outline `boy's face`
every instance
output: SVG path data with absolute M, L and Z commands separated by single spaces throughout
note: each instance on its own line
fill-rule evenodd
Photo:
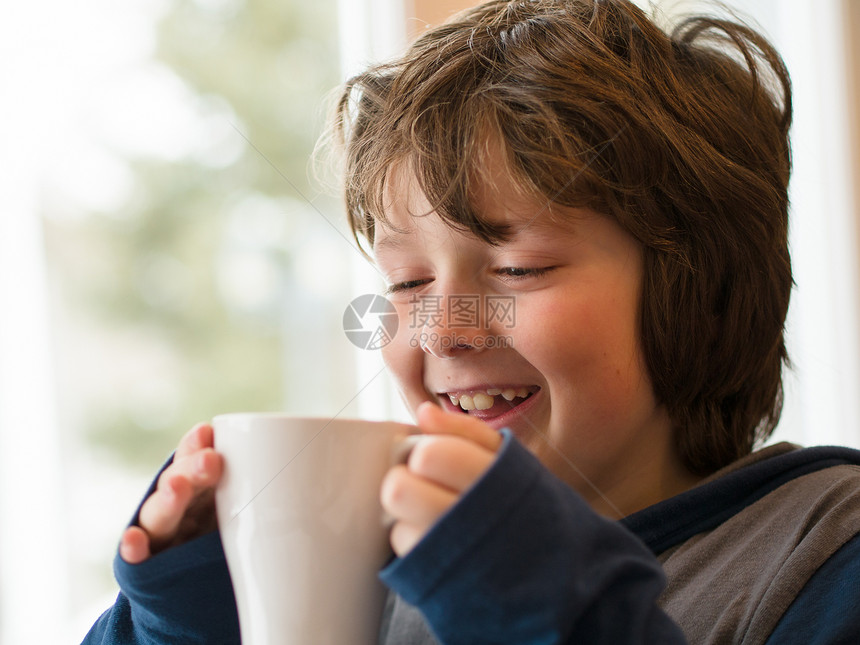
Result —
M 508 427 L 551 470 L 578 490 L 597 509 L 609 515 L 626 514 L 666 496 L 667 478 L 680 470 L 673 450 L 669 417 L 655 399 L 639 344 L 637 316 L 642 279 L 642 251 L 637 241 L 610 218 L 582 209 L 554 207 L 554 219 L 564 218 L 565 224 L 552 223 L 544 205 L 522 197 L 501 179 L 478 196 L 479 211 L 492 222 L 510 226 L 511 237 L 497 247 L 450 228 L 438 215 L 412 216 L 430 212 L 430 205 L 413 180 L 398 183 L 387 215 L 395 227 L 378 227 L 374 254 L 391 287 L 388 296 L 400 313 L 400 330 L 382 352 L 411 410 L 429 399 L 455 414 L 469 413 L 498 429 Z

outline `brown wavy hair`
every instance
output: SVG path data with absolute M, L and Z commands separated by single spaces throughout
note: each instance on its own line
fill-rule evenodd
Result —
M 640 313 L 641 342 L 656 396 L 666 407 L 674 425 L 679 456 L 692 472 L 706 475 L 746 454 L 773 431 L 782 409 L 782 366 L 788 363 L 783 331 L 792 283 L 787 233 L 791 91 L 788 73 L 778 53 L 764 37 L 738 20 L 703 16 L 685 18 L 669 33 L 656 26 L 640 9 L 625 0 L 494 0 L 475 7 L 424 33 L 399 60 L 375 67 L 349 80 L 340 94 L 333 128 L 344 150 L 346 207 L 354 235 L 372 243 L 376 226 L 385 220 L 385 184 L 398 164 L 408 163 L 435 211 L 453 226 L 496 244 L 505 234 L 486 222 L 474 206 L 475 181 L 481 181 L 488 138 L 500 142 L 515 183 L 530 194 L 563 206 L 588 207 L 613 217 L 644 246 L 644 280 Z

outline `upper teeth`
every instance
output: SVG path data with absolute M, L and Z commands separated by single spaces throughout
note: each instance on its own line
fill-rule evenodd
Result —
M 488 389 L 484 392 L 478 391 L 471 394 L 448 394 L 452 404 L 458 405 L 464 410 L 485 410 L 490 408 L 495 404 L 494 397 L 500 394 L 506 401 L 512 401 L 515 397 L 526 398 L 529 394 L 528 388 L 524 387 L 518 388 L 510 388 L 504 389 L 492 388 Z

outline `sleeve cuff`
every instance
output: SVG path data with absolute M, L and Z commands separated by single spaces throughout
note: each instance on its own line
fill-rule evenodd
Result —
M 504 428 L 502 446 L 492 466 L 432 528 L 424 538 L 404 557 L 395 559 L 381 571 L 380 577 L 384 584 L 397 591 L 400 596 L 410 604 L 417 605 L 436 588 L 439 583 L 449 578 L 461 559 L 471 552 L 499 525 L 508 520 L 512 512 L 528 495 L 539 476 L 539 462 L 520 444 L 514 440 L 509 430 Z

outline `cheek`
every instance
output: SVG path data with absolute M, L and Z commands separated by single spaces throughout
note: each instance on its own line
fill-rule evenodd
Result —
M 555 352 L 569 352 L 593 355 L 602 351 L 609 358 L 611 354 L 631 354 L 636 347 L 636 313 L 633 308 L 611 297 L 598 297 L 584 298 L 575 296 L 548 298 L 529 303 L 518 311 L 518 335 L 529 348 L 541 348 L 550 355 Z
M 399 330 L 392 341 L 381 349 L 382 357 L 387 369 L 394 379 L 399 390 L 412 410 L 422 401 L 426 398 L 423 385 L 423 360 L 424 354 L 420 347 L 416 347 L 417 339 L 413 338 L 413 331 L 404 325 Z
M 381 352 L 383 360 L 387 368 L 399 382 L 403 377 L 409 370 L 409 363 L 414 360 L 412 355 L 417 351 L 422 351 L 411 346 L 415 344 L 415 335 L 416 330 L 411 327 L 407 306 L 399 302 L 394 304 L 398 314 L 398 325 L 397 330 L 391 342 L 383 346 Z
M 557 297 L 545 302 L 536 302 L 523 317 L 534 322 L 523 326 L 517 339 L 519 351 L 549 380 L 564 387 L 563 396 L 586 397 L 591 405 L 601 402 L 607 405 L 618 403 L 634 395 L 641 388 L 644 369 L 638 342 L 638 326 L 636 310 L 623 299 L 593 294 L 589 298 Z
M 401 329 L 393 340 L 381 349 L 382 358 L 388 371 L 393 375 L 398 382 L 402 381 L 412 370 L 410 366 L 414 360 L 413 355 L 415 350 L 409 347 L 408 330 Z

